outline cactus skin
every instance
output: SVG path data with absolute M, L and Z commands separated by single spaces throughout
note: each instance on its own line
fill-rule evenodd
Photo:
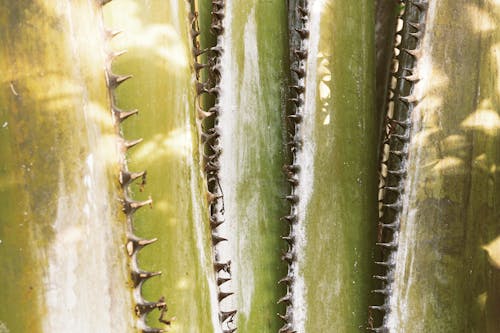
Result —
M 284 327 L 282 332 L 358 332 L 367 323 L 367 296 L 371 287 L 370 264 L 373 248 L 370 244 L 375 238 L 375 229 L 370 222 L 376 220 L 377 166 L 377 134 L 379 125 L 374 106 L 374 93 L 375 77 L 374 72 L 375 46 L 372 38 L 374 26 L 374 4 L 370 1 L 336 2 L 307 1 L 309 17 L 306 26 L 309 30 L 307 45 L 307 63 L 305 75 L 305 104 L 298 137 L 300 143 L 295 162 L 300 166 L 298 192 L 296 242 L 295 280 L 292 290 L 293 328 Z M 300 69 L 295 73 L 300 79 L 303 75 Z M 303 37 L 307 34 L 296 32 Z M 297 198 L 291 198 L 295 204 Z
M 111 42 L 112 51 L 127 49 L 128 53 L 114 60 L 113 71 L 117 73 L 133 74 L 133 78 L 118 88 L 115 93 L 116 103 L 122 109 L 139 109 L 138 118 L 122 123 L 122 132 L 126 138 L 144 138 L 143 142 L 127 154 L 128 168 L 133 171 L 147 170 L 147 184 L 142 188 L 138 182 L 130 186 L 132 194 L 136 200 L 146 200 L 150 196 L 155 200 L 152 209 L 144 208 L 134 214 L 133 228 L 136 235 L 146 238 L 159 238 L 154 244 L 141 250 L 137 255 L 139 268 L 154 272 L 161 271 L 162 275 L 147 281 L 142 288 L 143 297 L 149 301 L 157 301 L 163 295 L 168 306 L 164 319 L 175 317 L 169 328 L 158 321 L 159 314 L 156 310 L 146 317 L 147 325 L 164 329 L 170 332 L 218 332 L 219 323 L 216 300 L 216 293 L 211 253 L 211 242 L 205 184 L 202 175 L 202 164 L 195 99 L 196 88 L 192 52 L 192 38 L 190 34 L 190 4 L 186 1 L 171 2 L 134 0 L 130 1 L 114 1 L 104 8 L 106 27 L 124 31 Z
M 37 0 L 0 3 L 0 69 L 2 76 L 0 95 L 1 142 L 0 177 L 0 285 L 0 331 L 15 332 L 59 332 L 78 327 L 82 331 L 133 332 L 133 322 L 129 312 L 132 307 L 132 293 L 128 287 L 127 258 L 122 251 L 126 238 L 126 220 L 120 210 L 119 199 L 120 188 L 116 179 L 119 169 L 117 142 L 110 111 L 104 72 L 104 35 L 98 4 L 86 1 L 47 1 Z
M 220 227 L 221 235 L 229 240 L 217 246 L 219 255 L 226 261 L 231 260 L 232 281 L 228 287 L 234 294 L 221 302 L 222 311 L 239 310 L 234 320 L 239 332 L 277 332 L 282 324 L 276 313 L 284 313 L 284 305 L 275 303 L 283 293 L 284 286 L 277 285 L 277 281 L 285 274 L 286 267 L 281 261 L 283 243 L 279 236 L 284 233 L 285 225 L 279 220 L 285 211 L 285 183 L 281 170 L 284 163 L 284 139 L 281 132 L 286 107 L 288 72 L 288 55 L 286 3 L 280 0 L 265 1 L 255 0 L 225 0 L 225 7 L 222 66 L 219 125 L 221 131 L 220 144 L 222 151 L 220 158 L 220 180 L 224 194 L 225 222 Z
M 416 61 L 416 69 L 405 75 L 415 83 L 414 87 L 402 94 L 396 90 L 396 104 L 411 111 L 404 123 L 409 135 L 407 149 L 391 147 L 392 151 L 407 151 L 401 169 L 408 173 L 398 188 L 405 192 L 393 198 L 402 205 L 399 212 L 400 228 L 396 235 L 397 250 L 388 260 L 392 267 L 389 277 L 391 291 L 384 306 L 387 313 L 382 330 L 389 332 L 421 331 L 426 332 L 497 332 L 500 328 L 498 313 L 500 279 L 498 271 L 488 260 L 487 253 L 481 249 L 499 236 L 500 230 L 498 222 L 498 206 L 499 184 L 493 167 L 499 160 L 498 140 L 499 126 L 497 121 L 498 95 L 497 79 L 492 77 L 499 65 L 494 54 L 500 31 L 496 24 L 486 25 L 500 14 L 498 7 L 493 1 L 478 2 L 454 1 L 406 1 L 408 13 L 412 15 L 409 40 L 419 40 L 414 51 L 404 51 Z M 457 13 L 451 20 L 449 12 Z

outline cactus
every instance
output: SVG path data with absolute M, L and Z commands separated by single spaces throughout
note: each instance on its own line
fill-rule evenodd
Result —
M 37 0 L 0 3 L 0 69 L 2 73 L 0 100 L 0 333 L 11 332 L 280 332 L 496 332 L 500 330 L 500 225 L 498 221 L 499 180 L 498 49 L 500 6 L 497 1 L 438 0 L 288 0 L 181 0 L 171 1 L 149 0 Z

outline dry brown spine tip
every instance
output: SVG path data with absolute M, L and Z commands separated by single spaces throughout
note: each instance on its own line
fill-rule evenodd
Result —
M 286 261 L 288 264 L 292 264 L 296 259 L 295 253 L 293 251 L 289 250 L 282 255 L 281 259 L 282 261 Z
M 156 242 L 158 240 L 157 238 L 149 239 L 141 239 L 134 236 L 130 236 L 128 241 L 126 245 L 127 252 L 130 257 L 140 249 L 146 246 Z
M 145 206 L 148 205 L 151 207 L 153 202 L 151 196 L 148 200 L 142 201 L 124 200 L 123 205 L 123 210 L 127 215 L 130 214 L 134 213 L 136 210 Z
M 282 239 L 288 242 L 289 245 L 293 245 L 295 242 L 295 237 L 291 235 L 287 236 L 281 236 Z
M 398 230 L 399 228 L 399 224 L 396 220 L 396 222 L 388 223 L 382 223 L 381 226 L 383 228 L 390 229 L 394 231 Z
M 305 87 L 301 85 L 292 85 L 291 84 L 290 89 L 295 90 L 298 94 L 299 92 L 299 94 L 304 92 L 305 91 Z
M 303 119 L 302 115 L 298 114 L 292 114 L 287 116 L 290 120 L 298 124 L 299 123 L 301 123 Z
M 370 291 L 373 293 L 377 294 L 388 295 L 390 294 L 390 290 L 386 288 L 382 289 L 377 289 Z
M 375 264 L 380 266 L 387 267 L 393 267 L 396 265 L 391 261 L 385 261 L 381 262 L 377 261 L 376 263 L 375 261 Z
M 121 84 L 127 80 L 133 77 L 133 75 L 117 75 L 112 73 L 108 71 L 108 83 L 110 88 L 112 89 L 116 88 Z
M 385 281 L 389 281 L 389 278 L 387 276 L 375 275 L 372 277 L 378 280 Z
M 393 175 L 405 175 L 407 172 L 408 171 L 404 168 L 396 170 L 387 170 L 387 173 Z
M 413 74 L 411 75 L 406 75 L 402 76 L 402 78 L 410 82 L 418 82 L 420 79 L 418 75 L 417 74 Z
M 281 333 L 295 333 L 297 332 L 293 330 L 293 327 L 291 323 L 286 323 L 283 327 L 282 326 L 278 332 Z
M 121 169 L 119 177 L 119 181 L 122 186 L 126 186 L 128 185 L 135 180 L 142 177 L 145 177 L 146 173 L 146 171 L 138 172 L 132 172 L 132 173 Z
M 153 277 L 158 276 L 162 274 L 163 273 L 159 271 L 157 272 L 151 272 L 139 270 L 132 270 L 131 275 L 132 282 L 134 283 L 134 287 L 138 287 L 140 285 L 145 281 Z
M 212 241 L 213 245 L 217 245 L 219 243 L 223 241 L 227 241 L 227 239 L 214 234 L 212 234 Z
M 415 58 L 415 59 L 419 59 L 420 58 L 422 53 L 421 49 L 414 49 L 412 50 L 408 49 L 403 49 L 403 51 L 407 52 L 409 54 Z
M 294 204 L 298 203 L 299 199 L 300 198 L 296 195 L 292 195 L 294 194 L 290 195 L 289 195 L 284 198 L 290 202 L 290 203 Z
M 115 37 L 123 32 L 122 30 L 105 30 L 105 38 L 109 40 Z
M 164 301 L 161 301 L 157 302 L 148 302 L 136 304 L 135 309 L 137 316 L 141 317 L 142 316 L 150 312 L 155 309 L 161 309 L 165 307 L 166 307 L 166 303 Z
M 299 34 L 302 39 L 305 39 L 309 37 L 309 31 L 306 29 L 297 29 L 296 27 L 295 31 Z
M 129 51 L 127 50 L 123 50 L 121 51 L 113 52 L 108 55 L 109 59 L 107 60 L 112 61 L 118 57 L 127 53 Z
M 410 95 L 408 96 L 400 96 L 399 99 L 402 102 L 408 104 L 414 104 L 419 101 L 415 95 Z
M 307 8 L 306 10 L 305 8 L 301 6 L 297 6 L 297 9 L 300 16 L 307 16 L 308 14 Z
M 307 50 L 296 49 L 295 51 L 294 49 L 294 53 L 299 59 L 303 60 L 306 59 L 307 55 Z
M 232 279 L 228 278 L 219 278 L 221 277 L 217 278 L 217 282 L 216 280 L 218 286 L 220 286 L 226 282 L 230 281 Z
M 113 113 L 118 121 L 120 123 L 127 119 L 128 118 L 133 115 L 138 114 L 139 111 L 136 109 L 129 111 L 124 111 L 119 109 L 115 107 L 113 107 Z
M 214 268 L 216 272 L 222 271 L 221 270 L 226 272 L 226 273 L 230 274 L 230 269 L 231 261 L 227 261 L 229 262 L 220 263 L 222 262 L 214 262 Z
M 396 249 L 398 245 L 397 242 L 394 241 L 394 242 L 385 243 L 381 242 L 377 242 L 376 245 L 384 248 L 392 249 Z
M 294 279 L 292 275 L 288 275 L 278 281 L 278 284 L 284 283 L 288 285 L 291 285 L 293 283 Z
M 383 304 L 385 305 L 377 306 L 369 306 L 369 309 L 381 311 L 387 311 L 388 309 L 387 305 Z
M 219 314 L 219 318 L 221 322 L 223 322 L 230 318 L 232 319 L 236 314 L 237 312 L 237 310 L 233 310 L 231 311 L 220 311 Z
M 124 141 L 124 146 L 127 150 L 135 146 L 143 141 L 143 138 L 139 138 L 139 139 L 127 141 Z
M 223 198 L 223 196 L 222 195 L 218 195 L 213 193 L 209 191 L 207 191 L 207 200 L 209 204 L 211 204 L 215 202 L 217 200 Z
M 215 11 L 211 11 L 211 14 L 216 17 L 216 18 L 220 20 L 224 18 L 225 15 L 223 10 L 217 10 Z
M 224 292 L 220 291 L 218 294 L 218 300 L 219 302 L 226 298 L 227 297 L 234 294 L 233 292 Z
M 287 215 L 280 218 L 280 220 L 288 222 L 289 224 L 293 224 L 297 222 L 297 216 L 293 214 L 289 215 Z

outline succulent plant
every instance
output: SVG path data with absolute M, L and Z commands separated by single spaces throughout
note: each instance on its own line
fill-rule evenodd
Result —
M 0 2 L 0 253 L 0 333 L 35 332 L 280 332 L 498 332 L 500 328 L 500 181 L 498 175 L 500 159 L 499 70 L 500 4 L 494 0 L 286 0 L 171 0 L 35 0 Z

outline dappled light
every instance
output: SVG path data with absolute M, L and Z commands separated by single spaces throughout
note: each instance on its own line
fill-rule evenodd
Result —
M 471 22 L 471 25 L 475 32 L 479 33 L 482 32 L 487 32 L 492 31 L 496 28 L 496 24 L 495 20 L 487 10 L 479 8 L 476 4 L 466 4 L 465 9 L 469 15 L 469 18 Z
M 486 252 L 488 254 L 488 258 L 491 265 L 497 269 L 500 269 L 500 236 L 498 236 L 490 242 L 482 247 Z
M 479 130 L 486 134 L 491 136 L 498 135 L 500 128 L 500 117 L 497 111 L 494 109 L 490 100 L 486 99 L 487 100 L 482 101 L 477 110 L 465 118 L 461 124 L 461 126 L 467 129 Z
M 169 156 L 172 156 L 177 158 L 182 157 L 184 158 L 188 156 L 192 153 L 192 133 L 190 128 L 178 128 L 171 131 L 167 134 L 156 133 L 150 139 L 144 142 L 138 147 L 134 153 L 133 158 L 137 160 L 138 163 L 153 164 L 157 161 Z
M 113 6 L 119 7 L 120 15 L 112 15 L 113 29 L 123 30 L 122 36 L 118 36 L 112 43 L 114 49 L 119 50 L 124 49 L 129 50 L 132 56 L 138 56 L 133 52 L 136 50 L 143 52 L 145 48 L 152 52 L 148 54 L 148 61 L 152 61 L 160 67 L 168 69 L 172 66 L 178 71 L 180 67 L 185 69 L 189 67 L 189 51 L 188 46 L 176 27 L 172 24 L 144 22 L 140 19 L 141 9 L 135 0 L 124 0 L 117 4 L 112 3 L 105 8 L 105 13 L 113 13 Z

